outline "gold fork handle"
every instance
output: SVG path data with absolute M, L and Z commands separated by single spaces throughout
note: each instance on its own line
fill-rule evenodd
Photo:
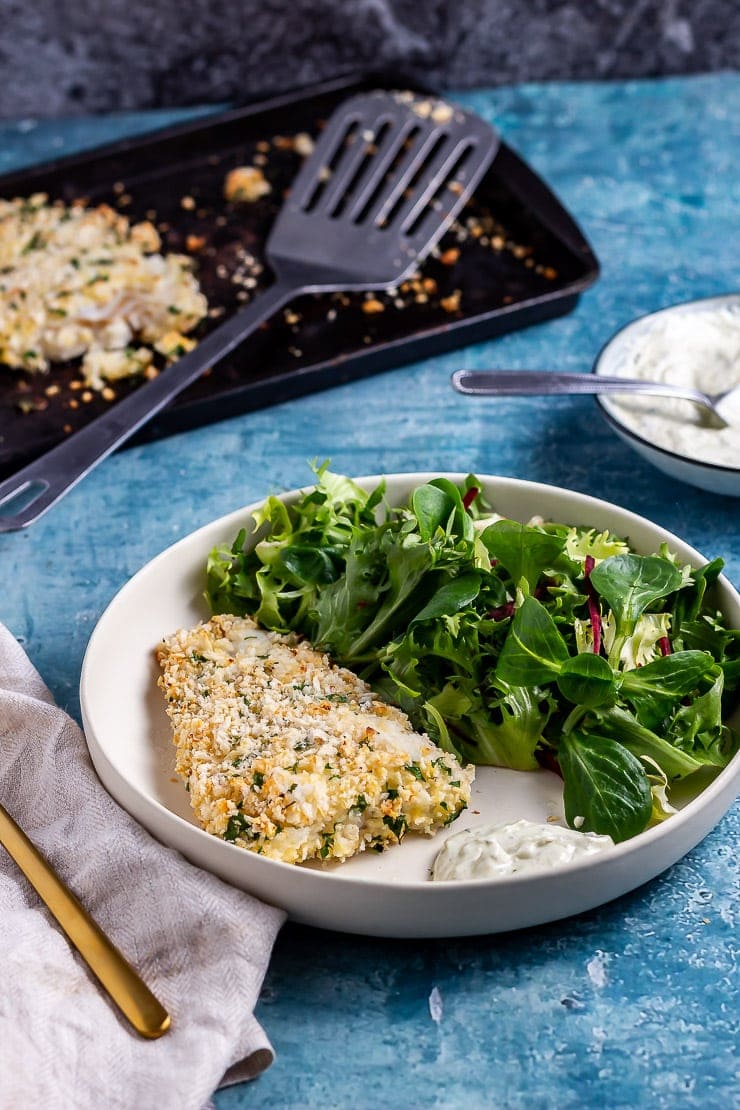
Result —
M 132 967 L 95 922 L 76 897 L 56 874 L 43 856 L 0 804 L 0 842 L 31 884 L 93 973 L 134 1028 L 145 1037 L 154 1039 L 167 1032 L 171 1023 L 170 1016 Z

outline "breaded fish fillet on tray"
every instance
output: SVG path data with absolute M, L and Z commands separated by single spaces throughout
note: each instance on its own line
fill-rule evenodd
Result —
M 434 745 L 427 736 L 414 731 L 405 713 L 377 699 L 368 685 L 351 672 L 332 664 L 327 656 L 294 637 L 262 629 L 250 619 L 221 614 L 191 630 L 182 630 L 164 639 L 155 652 L 163 672 L 158 682 L 165 694 L 177 751 L 176 770 L 185 782 L 196 817 L 206 831 L 273 859 L 294 863 L 315 859 L 341 861 L 369 847 L 380 851 L 400 841 L 407 831 L 430 834 L 453 820 L 469 803 L 474 770 Z

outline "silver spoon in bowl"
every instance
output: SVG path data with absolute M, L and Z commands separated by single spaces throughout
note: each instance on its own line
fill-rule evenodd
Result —
M 487 396 L 641 393 L 646 395 L 667 396 L 688 400 L 706 409 L 715 428 L 729 427 L 730 422 L 727 402 L 732 395 L 740 393 L 739 385 L 715 394 L 708 394 L 690 387 L 600 374 L 520 370 L 458 370 L 453 373 L 451 381 L 454 389 L 462 394 Z

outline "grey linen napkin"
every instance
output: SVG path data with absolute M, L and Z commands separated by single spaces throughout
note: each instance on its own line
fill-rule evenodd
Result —
M 4 849 L 0 849 L 0 1105 L 6 1110 L 43 1106 L 47 1108 L 202 1108 L 218 1085 L 254 1077 L 272 1062 L 273 1051 L 253 1011 L 283 913 L 222 882 L 156 841 L 111 799 L 95 775 L 81 730 L 54 702 L 47 688 L 10 632 L 0 624 L 0 800 L 172 1014 L 172 1030 L 155 1042 L 137 1036 L 108 998 Z

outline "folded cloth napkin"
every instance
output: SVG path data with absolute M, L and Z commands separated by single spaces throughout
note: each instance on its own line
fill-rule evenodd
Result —
M 254 1077 L 272 1062 L 273 1051 L 253 1011 L 283 913 L 222 882 L 156 841 L 111 799 L 95 775 L 80 728 L 54 702 L 47 688 L 12 635 L 0 625 L 0 800 L 173 1016 L 171 1031 L 152 1042 L 135 1033 L 104 992 L 4 849 L 0 848 L 0 1106 L 7 1110 L 36 1107 L 95 1108 L 203 1108 L 218 1085 Z

